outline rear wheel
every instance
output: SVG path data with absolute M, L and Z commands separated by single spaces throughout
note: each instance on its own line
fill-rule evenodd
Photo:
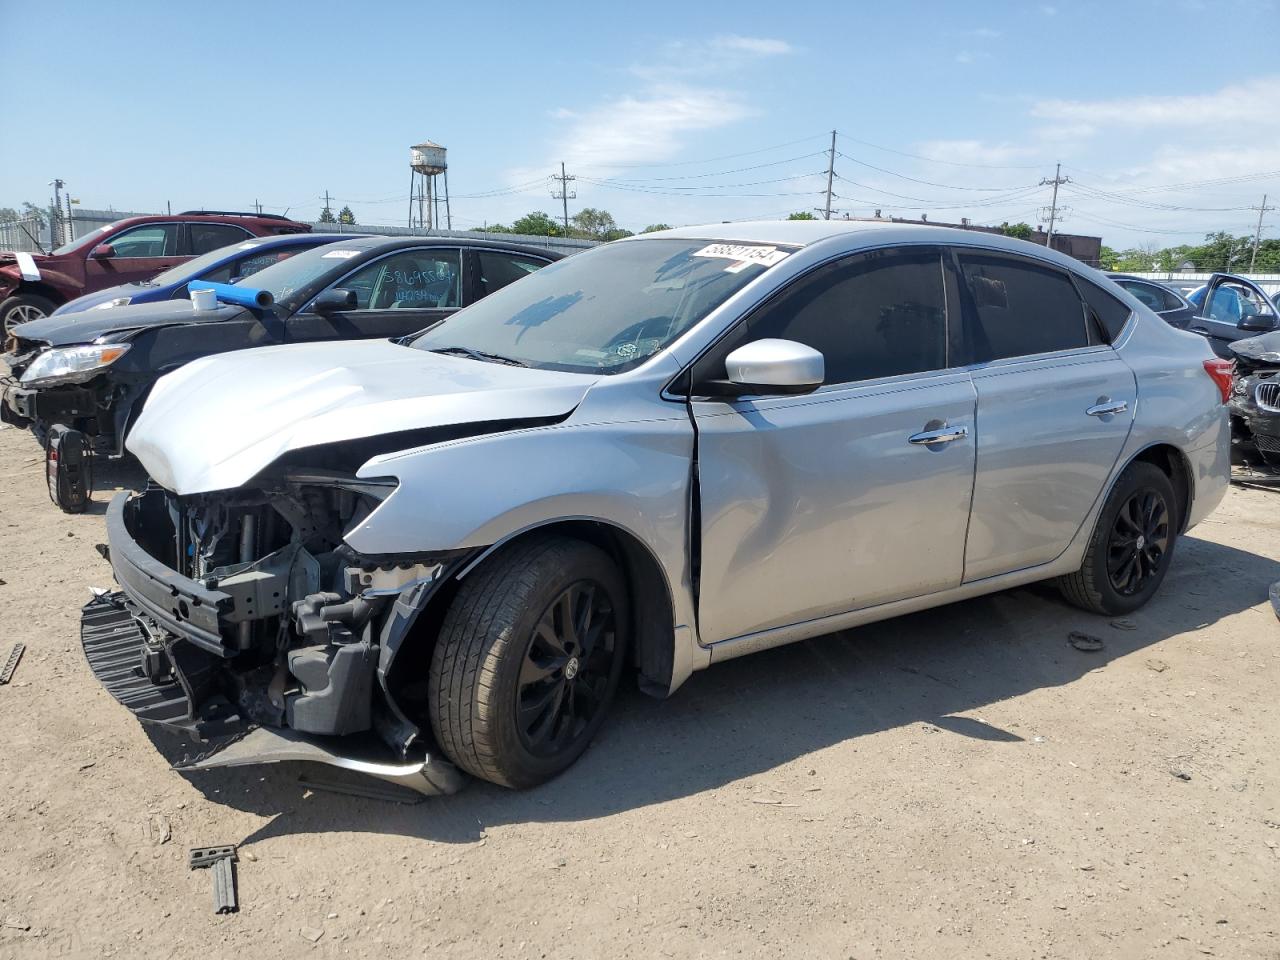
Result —
M 41 319 L 52 314 L 55 308 L 54 304 L 46 298 L 28 294 L 20 294 L 6 299 L 0 302 L 0 327 L 7 336 L 17 324 Z
M 1122 473 L 1103 508 L 1079 571 L 1058 579 L 1059 587 L 1068 601 L 1084 609 L 1107 615 L 1129 613 L 1145 605 L 1157 591 L 1167 573 L 1180 525 L 1180 507 L 1171 482 L 1164 472 L 1150 463 L 1134 462 Z
M 430 667 L 429 705 L 433 732 L 441 748 L 453 762 L 473 775 L 510 788 L 538 785 L 562 772 L 580 756 L 604 721 L 624 664 L 628 618 L 626 585 L 611 558 L 596 546 L 565 538 L 541 536 L 497 554 L 464 579 L 444 619 Z

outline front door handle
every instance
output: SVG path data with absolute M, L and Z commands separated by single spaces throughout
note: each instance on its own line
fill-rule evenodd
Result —
M 933 445 L 947 443 L 965 438 L 968 434 L 968 428 L 963 426 L 945 427 L 927 430 L 914 434 L 908 438 L 908 443 L 920 445 Z
M 1112 401 L 1108 398 L 1104 397 L 1099 397 L 1098 402 L 1086 409 L 1086 414 L 1090 416 L 1101 417 L 1113 415 L 1121 413 L 1127 410 L 1127 402 L 1123 401 Z

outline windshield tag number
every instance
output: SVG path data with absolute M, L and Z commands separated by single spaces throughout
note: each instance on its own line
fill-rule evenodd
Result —
M 334 250 L 322 254 L 322 258 L 327 259 L 349 259 L 358 255 L 360 251 L 354 250 Z
M 767 246 L 721 243 L 713 243 L 695 252 L 692 256 L 731 260 L 735 262 L 725 268 L 727 272 L 739 272 L 754 264 L 759 264 L 765 267 L 773 266 L 788 256 L 788 252 L 772 246 Z

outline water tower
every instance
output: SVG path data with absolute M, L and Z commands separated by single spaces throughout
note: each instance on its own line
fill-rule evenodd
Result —
M 449 205 L 446 148 L 431 141 L 424 141 L 411 147 L 411 184 L 409 218 L 409 226 L 431 230 L 439 225 L 439 205 L 443 196 L 447 229 L 451 229 L 451 214 Z M 443 195 L 438 188 L 438 178 L 443 176 Z M 417 220 L 414 219 L 414 204 L 415 198 L 417 203 Z

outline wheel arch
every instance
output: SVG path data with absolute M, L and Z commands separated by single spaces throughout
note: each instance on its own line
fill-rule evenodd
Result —
M 1191 513 L 1191 507 L 1195 493 L 1193 476 L 1190 462 L 1184 453 L 1173 444 L 1158 441 L 1143 448 L 1134 454 L 1125 466 L 1138 462 L 1145 462 L 1157 467 L 1168 476 L 1178 499 L 1179 518 L 1178 530 L 1180 534 L 1186 531 Z
M 60 306 L 67 302 L 67 298 L 54 287 L 42 281 L 32 281 L 24 280 L 11 292 L 10 296 L 18 296 L 27 295 L 41 297 L 51 302 L 56 306 Z
M 429 598 L 417 614 L 387 676 L 391 691 L 405 690 L 403 671 L 418 673 L 428 664 L 445 614 L 465 578 L 487 560 L 534 537 L 561 536 L 591 544 L 605 551 L 618 565 L 630 592 L 632 650 L 631 663 L 638 670 L 642 692 L 664 698 L 672 688 L 676 654 L 675 605 L 668 578 L 653 551 L 637 535 L 614 523 L 596 518 L 577 517 L 549 520 L 521 529 L 479 551 Z

